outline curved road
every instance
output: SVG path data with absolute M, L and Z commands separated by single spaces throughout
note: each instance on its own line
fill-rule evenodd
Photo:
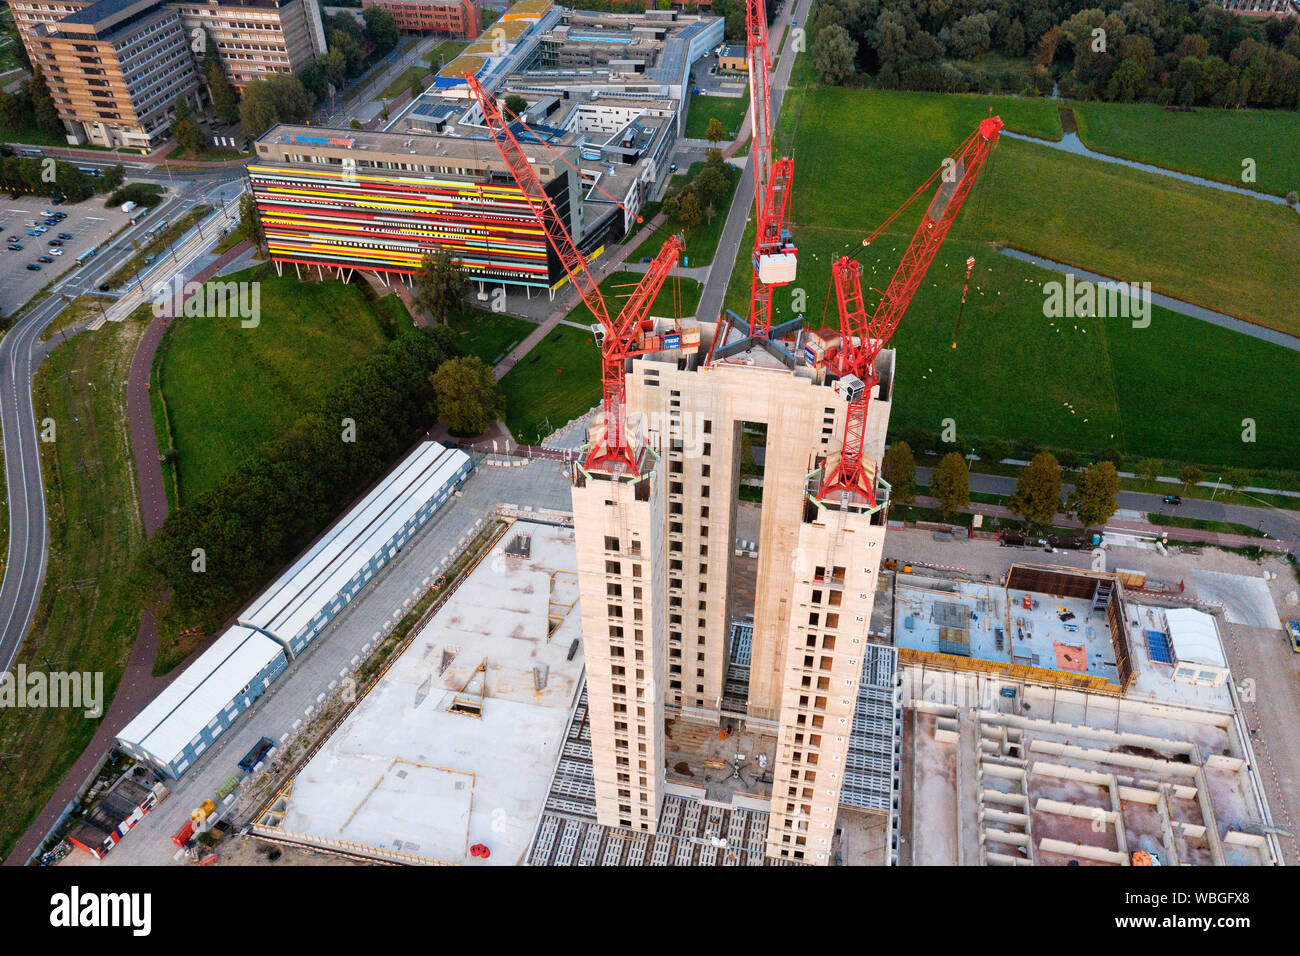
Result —
M 0 589 L 0 670 L 10 670 L 32 622 L 42 589 L 47 563 L 48 529 L 32 390 L 34 373 L 44 353 L 37 344 L 43 332 L 67 308 L 63 296 L 75 297 L 92 289 L 120 266 L 121 261 L 132 254 L 130 238 L 137 230 L 142 233 L 161 217 L 173 218 L 203 199 L 212 200 L 212 191 L 229 188 L 232 177 L 229 171 L 210 174 L 207 182 L 183 181 L 154 214 L 115 238 L 108 249 L 54 283 L 48 298 L 33 307 L 0 341 L 0 439 L 3 443 L 10 526 L 7 563 Z M 191 195 L 204 190 L 208 196 Z

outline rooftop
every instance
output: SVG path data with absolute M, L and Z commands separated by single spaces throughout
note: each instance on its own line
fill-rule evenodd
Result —
M 441 862 L 471 865 L 516 865 L 527 848 L 542 808 L 580 686 L 583 656 L 569 651 L 582 634 L 577 610 L 576 557 L 572 530 L 516 521 L 296 777 L 279 828 L 285 839 L 419 863 Z M 448 711 L 456 697 L 481 702 L 481 717 Z M 528 556 L 507 556 L 506 550 L 520 532 L 531 535 Z M 469 854 L 471 845 L 488 845 L 492 855 L 485 859 Z M 548 639 L 551 612 L 562 618 Z M 474 673 L 485 662 L 486 677 Z

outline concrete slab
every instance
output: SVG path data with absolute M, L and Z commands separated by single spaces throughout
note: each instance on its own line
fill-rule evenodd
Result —
M 521 861 L 543 806 L 581 676 L 582 656 L 567 660 L 569 645 L 580 636 L 580 618 L 575 605 L 547 640 L 547 617 L 553 573 L 573 567 L 576 558 L 571 530 L 519 521 L 480 564 L 296 778 L 280 830 L 290 839 L 340 841 L 413 855 L 413 861 L 512 865 Z M 475 670 L 484 661 L 487 667 L 480 717 L 450 711 L 454 698 L 477 699 Z M 526 559 L 503 554 L 516 529 L 532 533 L 531 554 Z M 470 854 L 469 847 L 482 843 L 493 853 L 486 861 Z
M 1262 578 L 1216 571 L 1197 570 L 1192 573 L 1198 599 L 1221 602 L 1225 606 L 1228 622 L 1249 626 L 1278 629 L 1282 627 L 1267 583 Z

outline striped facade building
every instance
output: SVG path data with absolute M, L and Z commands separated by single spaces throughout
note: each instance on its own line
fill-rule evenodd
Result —
M 565 274 L 537 219 L 491 141 L 289 126 L 279 125 L 257 142 L 258 162 L 247 169 L 272 259 L 278 263 L 360 269 L 409 277 L 418 272 L 423 256 L 445 248 L 474 282 L 554 290 Z M 587 228 L 578 176 L 543 146 L 524 144 L 533 167 L 577 243 L 588 256 L 596 255 L 606 242 L 622 237 L 623 220 L 612 205 L 601 209 L 595 228 Z M 577 148 L 560 146 L 570 163 L 578 165 Z

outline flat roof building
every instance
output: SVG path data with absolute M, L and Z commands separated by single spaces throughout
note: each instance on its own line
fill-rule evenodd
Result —
M 478 36 L 481 29 L 481 20 L 478 0 L 362 0 L 362 10 L 376 6 L 387 11 L 393 16 L 400 33 L 407 35 L 422 35 L 435 34 L 464 39 L 472 39 Z
M 514 866 L 523 861 L 546 797 L 582 684 L 583 662 L 575 577 L 572 530 L 555 525 L 517 521 L 449 596 L 292 781 L 255 820 L 252 832 L 279 840 L 390 862 L 418 865 Z
M 429 441 L 422 443 L 375 488 L 336 523 L 238 617 L 241 625 L 254 629 L 279 643 L 291 657 L 296 657 L 455 492 L 472 469 L 467 453 Z
M 197 108 L 206 93 L 197 69 L 203 52 L 195 47 L 196 31 L 207 30 L 231 81 L 239 89 L 261 74 L 296 71 L 325 51 L 323 26 L 315 0 L 104 0 L 13 0 L 14 20 L 31 60 L 44 75 L 70 142 L 150 150 L 168 135 L 175 100 L 182 96 Z
M 249 628 L 236 625 L 228 630 L 117 734 L 118 745 L 131 756 L 148 763 L 163 774 L 175 780 L 259 697 L 286 666 L 286 656 L 280 644 Z

